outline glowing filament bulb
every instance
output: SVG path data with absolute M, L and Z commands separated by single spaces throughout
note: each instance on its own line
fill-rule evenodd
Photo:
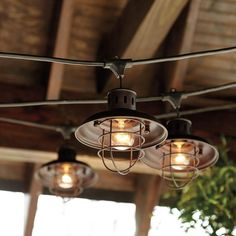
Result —
M 70 165 L 66 164 L 63 164 L 62 167 L 62 172 L 63 172 L 62 174 L 58 176 L 57 181 L 58 186 L 65 189 L 72 188 L 74 185 L 74 178 L 73 173 L 71 173 L 70 169 Z
M 125 119 L 117 119 L 117 131 L 114 133 L 112 133 L 111 140 L 113 145 L 115 149 L 123 151 L 124 150 L 126 150 L 133 146 L 134 142 L 134 136 L 133 134 L 128 132 L 124 129 L 126 129 Z
M 186 156 L 185 152 L 184 154 L 182 148 L 184 144 L 184 142 L 174 142 L 174 145 L 178 148 L 176 149 L 178 150 L 174 151 L 178 153 L 172 154 L 171 158 L 171 162 L 173 169 L 180 170 L 186 169 L 189 164 L 190 164 L 190 160 L 189 160 L 188 156 Z

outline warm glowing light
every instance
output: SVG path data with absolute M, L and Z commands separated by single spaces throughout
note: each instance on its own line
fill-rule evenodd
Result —
M 62 188 L 67 189 L 72 188 L 74 184 L 74 180 L 73 173 L 71 171 L 71 166 L 67 164 L 63 164 L 61 167 L 62 169 L 62 173 L 59 177 L 58 175 L 57 182 L 58 186 Z
M 73 181 L 74 183 L 72 176 L 69 174 L 64 174 L 60 176 L 58 180 L 58 186 L 65 189 L 72 188 L 73 186 Z
M 116 120 L 117 124 L 117 131 L 114 133 L 113 133 L 111 138 L 112 144 L 113 145 L 115 149 L 123 151 L 129 149 L 129 147 L 133 146 L 134 142 L 134 136 L 132 133 L 124 132 L 121 131 L 126 131 L 125 128 L 125 119 L 118 119 Z M 119 132 L 120 130 L 121 132 Z
M 185 154 L 179 153 L 177 154 L 172 155 L 171 162 L 173 168 L 177 170 L 183 170 L 183 169 L 187 168 L 187 167 L 190 163 L 190 161 L 188 157 Z
M 176 154 L 172 154 L 171 159 L 172 168 L 177 170 L 181 170 L 186 169 L 189 164 L 190 164 L 190 160 L 189 159 L 186 155 L 186 154 L 181 153 L 183 152 L 182 148 L 183 149 L 184 142 L 182 141 L 176 141 L 172 144 L 178 149 L 174 151 L 178 153 Z
M 118 133 L 113 133 L 112 136 L 112 145 L 113 145 L 115 149 L 120 150 L 126 150 L 134 144 L 134 139 L 132 134 L 127 133 L 117 132 Z

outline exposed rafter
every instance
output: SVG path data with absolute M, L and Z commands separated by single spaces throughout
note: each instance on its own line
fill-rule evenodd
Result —
M 191 49 L 197 21 L 201 2 L 203 0 L 191 0 L 184 10 L 181 15 L 176 22 L 166 41 L 167 55 L 180 54 L 191 52 Z M 186 72 L 188 65 L 188 60 L 184 60 L 180 61 L 174 62 L 166 64 L 166 80 L 165 78 L 167 90 L 173 88 L 179 91 L 183 90 L 183 83 L 185 78 Z
M 71 23 L 71 21 L 73 13 L 73 4 L 74 0 L 63 0 L 62 3 L 58 26 L 56 35 L 55 46 L 53 54 L 54 57 L 62 57 L 66 58 L 67 56 L 67 50 L 70 37 Z M 64 69 L 64 65 L 60 64 L 52 63 L 49 76 L 48 83 L 47 100 L 53 99 L 57 99 L 59 98 L 63 80 Z
M 32 150 L 28 150 L 12 148 L 6 148 L 0 147 L 0 158 L 1 160 L 5 160 L 19 162 L 41 163 L 42 164 L 56 159 L 57 157 L 57 153 L 55 152 L 49 152 Z M 97 156 L 85 155 L 77 155 L 77 159 L 84 162 L 89 164 L 90 166 L 96 170 L 105 170 L 105 168 L 101 161 Z M 152 174 L 156 174 L 158 170 L 152 169 L 150 168 L 140 162 L 139 162 L 133 167 L 131 172 L 136 173 Z
M 188 1 L 186 0 L 178 0 L 174 1 L 170 0 L 141 1 L 131 0 L 128 4 L 116 26 L 108 37 L 103 42 L 104 47 L 100 54 L 104 55 L 104 57 L 109 58 L 116 56 L 123 58 L 131 58 L 135 59 L 142 58 L 147 58 L 155 56 L 163 41 L 182 10 Z M 147 78 L 146 66 L 141 66 L 127 72 L 127 81 L 125 81 L 125 86 L 136 90 L 142 92 L 141 96 L 146 94 L 153 85 L 151 79 Z M 113 88 L 117 83 L 114 79 L 108 78 L 103 90 L 107 91 L 109 88 Z

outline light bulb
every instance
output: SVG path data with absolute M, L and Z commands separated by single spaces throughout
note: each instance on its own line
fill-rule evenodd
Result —
M 133 146 L 134 142 L 134 136 L 132 133 L 124 132 L 126 127 L 125 126 L 125 119 L 116 119 L 117 125 L 117 130 L 114 134 L 113 132 L 111 138 L 112 145 L 115 149 L 123 151 L 124 150 L 126 150 Z M 119 132 L 120 131 L 122 132 Z
M 182 148 L 183 149 L 184 142 L 182 141 L 177 141 L 173 143 L 177 150 L 176 149 L 177 154 L 172 154 L 171 156 L 171 160 L 172 168 L 177 170 L 181 170 L 186 169 L 189 164 L 190 164 L 190 160 L 189 159 L 186 155 L 186 154 L 181 153 L 183 152 Z
M 132 134 L 126 133 L 119 132 L 112 134 L 112 138 L 111 136 L 112 141 L 112 145 L 113 145 L 115 149 L 119 150 L 123 151 L 121 150 L 126 150 L 134 144 L 134 139 Z
M 73 186 L 73 181 L 74 183 L 72 176 L 69 174 L 63 174 L 58 178 L 57 182 L 59 187 L 66 189 L 74 187 Z
M 57 177 L 57 183 L 59 187 L 66 189 L 72 188 L 74 184 L 74 176 L 72 171 L 71 173 L 71 165 L 67 164 L 63 164 L 61 167 L 61 171 L 59 172 L 63 172 Z
M 172 168 L 173 168 L 177 170 L 182 170 L 186 168 L 187 168 L 187 167 L 190 163 L 190 162 L 189 158 L 185 155 L 181 153 L 176 154 L 172 155 L 171 164 L 172 164 Z

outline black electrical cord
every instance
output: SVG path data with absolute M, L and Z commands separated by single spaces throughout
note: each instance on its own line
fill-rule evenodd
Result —
M 61 127 L 59 126 L 48 125 L 36 123 L 34 122 L 25 121 L 11 118 L 1 117 L 0 118 L 0 122 L 4 122 L 9 123 L 20 125 L 31 127 L 44 129 L 47 130 L 51 130 L 61 132 Z
M 87 104 L 85 105 L 92 104 L 103 104 L 107 103 L 107 100 L 46 100 L 42 101 L 28 102 L 8 103 L 2 103 L 0 104 L 0 108 L 12 108 L 21 107 L 38 106 L 42 106 L 59 105 L 82 105 Z
M 211 107 L 201 108 L 189 110 L 179 112 L 180 117 L 181 116 L 184 116 L 198 114 L 208 112 L 218 111 L 227 110 L 235 109 L 236 108 L 236 104 L 228 104 L 224 105 L 216 106 Z M 176 116 L 176 112 L 170 112 L 172 113 L 168 113 L 160 115 L 155 116 L 155 118 L 160 119 L 164 119 L 175 118 Z
M 3 117 L 0 117 L 0 122 L 4 122 L 14 124 L 19 125 L 36 128 L 47 130 L 49 130 L 57 132 L 61 134 L 65 140 L 68 139 L 70 139 L 72 133 L 74 133 L 76 129 L 76 127 L 70 126 L 60 126 L 41 124 L 33 122 L 16 119 Z
M 48 62 L 52 62 L 71 65 L 101 67 L 106 69 L 110 69 L 114 73 L 119 71 L 114 71 L 114 68 L 119 68 L 120 62 L 124 68 L 130 68 L 133 66 L 147 64 L 157 63 L 187 59 L 205 56 L 209 56 L 232 52 L 236 52 L 236 47 L 230 47 L 228 48 L 224 48 L 213 50 L 204 51 L 185 54 L 163 58 L 156 58 L 136 60 L 128 59 L 116 59 L 109 61 L 85 61 L 70 59 L 51 57 L 38 56 L 34 55 L 13 53 L 0 52 L 0 58 L 16 59 L 33 61 Z M 25 102 L 17 103 L 10 103 L 0 104 L 0 108 L 21 107 L 33 106 L 56 105 L 89 104 L 104 104 L 108 101 L 104 100 L 50 100 L 48 101 Z M 190 96 L 194 96 L 217 91 L 230 88 L 236 87 L 236 83 L 232 83 L 214 87 L 191 92 L 179 92 L 181 100 L 186 98 Z M 162 96 L 140 98 L 137 99 L 137 102 L 166 101 L 170 102 L 173 106 L 173 92 Z
M 20 107 L 39 106 L 60 105 L 84 105 L 95 104 L 93 105 L 100 104 L 106 104 L 108 100 L 102 99 L 97 99 L 93 100 L 51 100 L 41 101 L 29 102 L 9 103 L 0 103 L 0 108 L 13 108 Z M 173 102 L 172 96 L 176 93 L 180 94 L 181 99 L 185 99 L 191 96 L 195 96 L 214 92 L 232 88 L 236 87 L 236 82 L 232 83 L 230 83 L 200 90 L 188 92 L 172 92 L 165 94 L 161 96 L 147 97 L 141 98 L 137 98 L 137 102 L 144 102 L 163 101 L 167 101 L 171 103 L 172 100 Z
M 105 62 L 101 61 L 88 61 L 80 60 L 70 59 L 55 57 L 47 57 L 34 55 L 28 54 L 12 53 L 4 52 L 0 52 L 0 58 L 11 59 L 25 60 L 29 61 L 46 62 L 56 63 L 68 65 L 88 66 L 97 67 L 105 67 Z
M 50 125 L 40 124 L 33 122 L 26 121 L 15 119 L 3 117 L 0 117 L 0 122 L 12 123 L 13 124 L 26 126 L 30 127 L 39 128 L 47 130 L 50 130 L 64 134 L 64 133 L 69 131 L 71 133 L 75 131 L 77 127 L 73 126 L 56 126 Z M 183 116 L 203 113 L 208 112 L 218 111 L 225 110 L 235 109 L 236 108 L 236 104 L 227 104 L 225 105 L 215 106 L 211 107 L 195 109 L 183 111 L 180 112 L 180 115 Z M 170 112 L 172 113 L 168 113 L 160 115 L 157 115 L 154 117 L 160 120 L 161 119 L 167 119 L 176 117 L 176 112 Z
M 122 61 L 122 59 L 114 59 L 110 61 L 90 61 L 71 59 L 62 58 L 54 57 L 49 57 L 39 56 L 28 54 L 11 53 L 5 52 L 0 52 L 0 58 L 25 60 L 43 62 L 51 62 L 70 65 L 87 66 L 98 67 L 102 67 L 108 69 L 110 69 L 108 65 L 109 64 L 118 61 Z M 133 66 L 148 64 L 160 63 L 167 62 L 182 60 L 200 57 L 206 56 L 210 56 L 228 53 L 235 52 L 236 52 L 236 48 L 235 46 L 233 47 L 221 48 L 219 49 L 203 51 L 189 53 L 171 56 L 169 57 L 160 58 L 140 59 L 136 60 L 128 59 L 123 59 L 123 61 L 125 61 L 126 66 L 124 67 L 129 68 Z
M 191 96 L 195 96 L 204 94 L 208 93 L 215 92 L 227 89 L 230 89 L 236 87 L 236 83 L 234 82 L 226 84 L 213 87 L 199 90 L 190 92 L 182 92 L 182 99 L 183 99 L 187 98 Z
M 128 62 L 128 65 L 131 66 L 141 65 L 150 64 L 167 62 L 171 62 L 181 60 L 191 59 L 193 58 L 209 56 L 218 55 L 228 53 L 236 52 L 236 47 L 230 47 L 226 48 L 223 48 L 211 50 L 194 52 L 190 53 L 182 54 L 174 56 L 167 57 L 161 58 L 144 59 L 136 60 L 132 60 L 132 62 Z

